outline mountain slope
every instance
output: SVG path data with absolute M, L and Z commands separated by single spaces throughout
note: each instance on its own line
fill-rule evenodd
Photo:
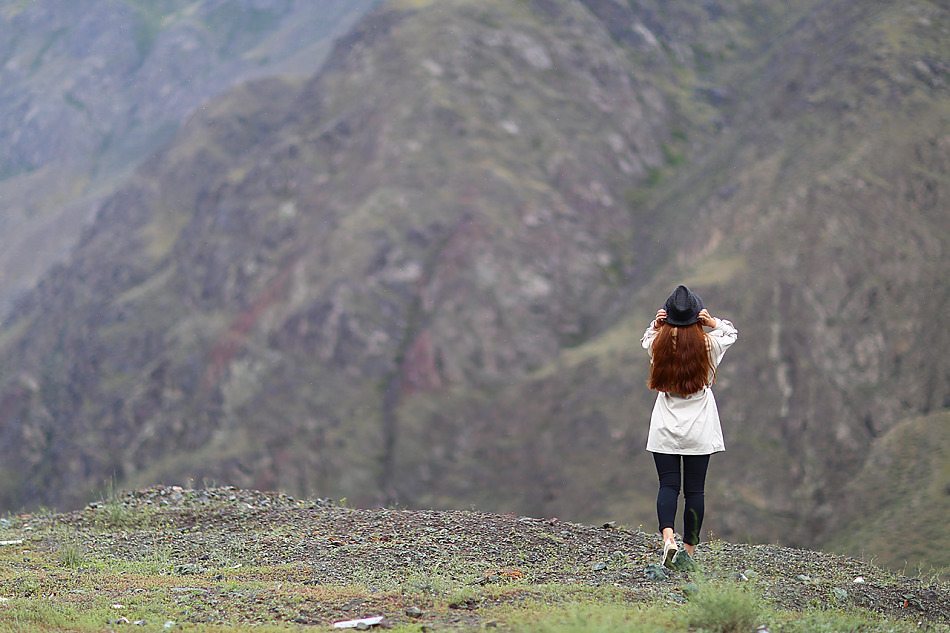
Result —
M 950 557 L 940 545 L 950 537 L 946 528 L 950 502 L 948 447 L 950 420 L 946 411 L 921 418 L 906 420 L 891 429 L 876 442 L 860 473 L 843 492 L 840 502 L 843 508 L 828 547 L 860 555 L 872 551 L 879 563 L 895 569 L 908 568 L 921 574 L 950 569 Z M 894 535 L 907 534 L 908 527 L 915 524 L 926 525 L 926 538 L 902 538 L 895 544 Z
M 369 500 L 390 466 L 394 399 L 401 392 L 447 385 L 492 384 L 539 366 L 565 344 L 582 339 L 616 298 L 624 276 L 628 276 L 629 209 L 608 194 L 644 177 L 649 166 L 661 163 L 666 111 L 653 86 L 638 87 L 624 70 L 615 45 L 600 24 L 578 8 L 567 11 L 556 38 L 532 11 L 513 14 L 518 29 L 501 30 L 491 15 L 462 3 L 421 12 L 381 11 L 341 41 L 323 73 L 295 96 L 272 83 L 250 85 L 205 110 L 104 207 L 68 267 L 51 275 L 14 316 L 25 336 L 15 339 L 17 363 L 7 428 L 19 417 L 44 429 L 17 428 L 24 442 L 35 433 L 41 439 L 24 452 L 26 484 L 14 478 L 6 493 L 11 503 L 24 502 L 69 480 L 90 484 L 112 470 L 124 479 L 169 460 L 169 474 L 177 474 L 183 450 L 195 450 L 195 461 L 212 466 L 209 474 L 229 478 L 252 472 L 256 483 L 353 490 Z M 61 432 L 80 444 L 82 458 L 68 463 L 54 457 Z M 343 467 L 367 452 L 373 456 L 362 469 Z M 461 24 L 456 34 L 437 27 L 446 17 Z M 544 77 L 557 78 L 557 91 L 545 85 Z M 511 95 L 504 92 L 511 84 L 526 88 Z M 445 41 L 420 36 L 442 31 Z M 492 7 L 502 20 L 510 10 Z
M 756 384 L 754 399 L 744 393 L 722 395 L 753 442 L 733 453 L 736 472 L 751 454 L 767 457 L 760 472 L 778 471 L 770 486 L 748 469 L 748 484 L 766 495 L 766 514 L 789 513 L 799 523 L 797 540 L 812 542 L 839 505 L 835 483 L 853 474 L 868 456 L 868 446 L 903 418 L 948 407 L 947 360 L 930 352 L 947 345 L 947 335 L 922 315 L 942 313 L 948 307 L 946 238 L 948 230 L 946 187 L 940 174 L 947 173 L 948 93 L 941 81 L 918 70 L 948 56 L 943 10 L 929 4 L 878 7 L 820 3 L 802 24 L 799 36 L 776 42 L 764 66 L 773 70 L 748 84 L 747 94 L 767 97 L 759 108 L 743 107 L 737 115 L 760 124 L 740 132 L 740 150 L 726 159 L 745 173 L 743 179 L 722 178 L 729 196 L 713 195 L 699 204 L 700 213 L 719 225 L 722 243 L 695 243 L 696 254 L 685 266 L 702 268 L 740 253 L 744 261 L 721 291 L 723 299 L 747 313 L 746 339 L 757 342 L 738 351 L 732 362 L 751 362 L 736 375 L 740 384 Z M 775 532 L 789 534 L 787 520 Z
M 0 316 L 55 263 L 63 261 L 103 200 L 155 149 L 168 140 L 183 120 L 212 96 L 251 78 L 290 73 L 309 77 L 327 56 L 333 40 L 378 0 L 326 0 L 319 3 L 277 0 L 255 2 L 99 0 L 79 4 L 62 0 L 42 0 L 19 3 L 7 2 L 0 10 L 0 195 L 5 207 L 0 226 Z
M 584 347 L 565 354 L 537 379 L 513 387 L 490 404 L 441 396 L 407 407 L 407 425 L 417 429 L 407 440 L 405 476 L 421 478 L 412 491 L 425 491 L 424 501 L 437 504 L 460 498 L 496 507 L 554 514 L 572 507 L 598 520 L 621 516 L 651 525 L 654 474 L 642 452 L 652 395 L 638 387 L 647 378 L 638 340 L 644 326 L 673 285 L 683 280 L 701 290 L 711 308 L 739 324 L 740 341 L 721 370 L 717 392 L 725 419 L 728 451 L 713 462 L 710 528 L 733 537 L 820 545 L 837 523 L 841 483 L 857 476 L 877 438 L 906 416 L 947 407 L 946 359 L 929 352 L 946 346 L 945 333 L 919 316 L 943 313 L 947 307 L 946 206 L 942 174 L 946 173 L 947 91 L 938 74 L 946 57 L 944 12 L 931 5 L 875 7 L 817 3 L 810 11 L 788 17 L 792 27 L 744 65 L 725 64 L 696 79 L 698 95 L 723 94 L 719 136 L 697 152 L 643 195 L 647 208 L 640 217 L 657 217 L 665 248 L 676 257 L 630 299 L 628 320 Z M 446 444 L 449 457 L 423 469 L 416 466 Z M 539 447 L 527 458 L 518 450 L 525 445 Z M 479 467 L 485 462 L 506 464 L 504 470 Z M 468 466 L 454 469 L 450 459 Z

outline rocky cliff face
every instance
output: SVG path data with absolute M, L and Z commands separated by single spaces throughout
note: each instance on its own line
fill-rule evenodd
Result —
M 183 120 L 208 99 L 245 80 L 283 72 L 311 76 L 324 61 L 334 38 L 377 0 L 332 0 L 318 3 L 288 0 L 217 2 L 95 0 L 81 4 L 62 0 L 9 3 L 0 12 L 0 196 L 5 202 L 0 234 L 0 315 L 5 314 L 14 298 L 34 285 L 45 270 L 68 254 L 85 224 L 120 180 L 174 133 Z
M 804 16 L 795 30 L 775 41 L 763 61 L 764 73 L 750 75 L 735 115 L 757 125 L 736 127 L 737 149 L 724 155 L 734 174 L 723 173 L 721 188 L 697 205 L 700 216 L 717 226 L 716 232 L 692 243 L 697 255 L 684 259 L 684 271 L 731 259 L 732 272 L 720 281 L 722 297 L 745 315 L 747 339 L 755 342 L 737 354 L 739 385 L 756 385 L 753 398 L 744 388 L 724 394 L 737 417 L 739 448 L 726 461 L 764 496 L 758 521 L 785 516 L 772 527 L 776 539 L 796 524 L 793 538 L 807 543 L 835 522 L 841 494 L 839 483 L 868 458 L 868 447 L 903 418 L 948 407 L 947 360 L 932 353 L 947 343 L 946 333 L 920 316 L 947 308 L 947 198 L 938 174 L 947 170 L 947 90 L 940 76 L 947 68 L 945 13 L 929 6 L 904 6 L 883 11 L 867 6 L 820 3 Z M 746 456 L 759 454 L 782 472 L 768 483 L 753 475 Z
M 396 502 L 414 506 L 466 507 L 653 525 L 654 474 L 643 450 L 652 396 L 647 390 L 641 331 L 676 282 L 697 288 L 712 311 L 737 323 L 741 341 L 727 357 L 716 388 L 729 446 L 710 474 L 710 529 L 723 536 L 819 544 L 834 522 L 838 484 L 857 476 L 877 438 L 905 417 L 948 407 L 947 361 L 931 353 L 948 342 L 932 319 L 947 309 L 946 196 L 946 11 L 925 3 L 735 2 L 476 2 L 392 2 L 359 23 L 337 46 L 322 71 L 305 83 L 275 78 L 249 83 L 209 104 L 104 205 L 74 254 L 19 305 L 3 332 L 0 413 L 4 504 L 78 503 L 113 473 L 125 486 L 193 478 L 351 499 L 356 504 Z
M 31 356 L 55 375 L 19 379 L 60 385 L 66 390 L 42 401 L 53 428 L 76 425 L 75 411 L 92 406 L 88 457 L 70 465 L 49 458 L 49 444 L 36 445 L 26 456 L 43 486 L 115 468 L 125 479 L 187 451 L 243 440 L 258 462 L 230 461 L 220 466 L 223 477 L 253 472 L 254 485 L 287 485 L 283 478 L 314 470 L 309 486 L 349 489 L 361 499 L 377 498 L 380 478 L 390 474 L 398 398 L 413 391 L 498 384 L 538 368 L 564 346 L 588 337 L 636 269 L 627 249 L 633 237 L 629 208 L 614 196 L 660 164 L 669 115 L 656 88 L 625 73 L 619 49 L 599 22 L 580 9 L 553 17 L 522 10 L 519 28 L 501 29 L 505 14 L 480 11 L 464 3 L 419 13 L 390 10 L 377 14 L 340 42 L 324 73 L 300 89 L 273 82 L 249 85 L 202 112 L 128 186 L 105 205 L 69 267 L 56 271 L 15 315 L 29 330 L 20 357 Z M 85 360 L 57 356 L 59 345 L 83 347 Z M 31 312 L 49 300 L 59 306 L 35 321 Z M 343 467 L 359 455 L 369 455 L 361 469 Z M 456 33 L 437 28 L 446 19 L 460 23 Z M 261 411 L 273 411 L 278 418 L 260 425 Z M 177 428 L 177 442 L 162 431 Z M 49 353 L 62 359 L 48 367 Z

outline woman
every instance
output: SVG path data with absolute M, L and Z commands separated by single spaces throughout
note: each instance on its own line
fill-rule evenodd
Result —
M 704 484 L 710 454 L 725 450 L 718 409 L 710 386 L 715 382 L 716 371 L 724 353 L 737 339 L 737 330 L 729 321 L 711 317 L 699 296 L 681 284 L 674 290 L 643 335 L 641 342 L 651 358 L 649 387 L 659 392 L 653 411 L 646 450 L 653 453 L 659 481 L 657 514 L 664 545 L 663 565 L 672 566 L 679 550 L 673 534 L 681 477 L 685 503 L 683 541 L 686 551 L 691 557 L 698 542 L 704 514 Z M 712 328 L 707 334 L 703 327 Z

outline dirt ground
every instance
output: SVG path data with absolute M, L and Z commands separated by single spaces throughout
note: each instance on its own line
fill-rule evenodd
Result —
M 326 500 L 295 500 L 285 495 L 227 488 L 196 490 L 157 488 L 124 494 L 68 515 L 27 515 L 1 534 L 26 531 L 42 535 L 41 546 L 53 552 L 75 543 L 87 558 L 129 561 L 154 559 L 159 553 L 171 585 L 197 585 L 191 589 L 174 587 L 191 620 L 211 622 L 283 620 L 300 624 L 325 624 L 380 613 L 393 623 L 440 618 L 478 626 L 487 601 L 523 600 L 544 584 L 618 588 L 631 603 L 684 602 L 689 585 L 708 579 L 745 583 L 778 609 L 799 610 L 854 605 L 890 616 L 934 624 L 950 622 L 950 587 L 929 581 L 897 575 L 857 559 L 771 545 L 737 545 L 720 541 L 700 544 L 695 554 L 699 572 L 668 571 L 657 580 L 660 545 L 659 536 L 612 525 L 592 526 L 541 518 L 462 511 L 429 511 L 345 508 Z M 436 586 L 441 581 L 469 586 L 504 585 L 507 591 L 469 595 L 449 604 L 449 612 L 434 613 Z M 246 591 L 239 583 L 260 580 L 279 581 L 273 590 Z M 410 598 L 391 589 L 408 584 L 415 588 Z M 333 588 L 362 586 L 359 595 Z M 283 586 L 297 588 L 290 597 Z

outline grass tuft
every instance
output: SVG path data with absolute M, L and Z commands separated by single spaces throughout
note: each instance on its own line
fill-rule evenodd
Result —
M 892 630 L 892 625 L 884 621 L 874 621 L 865 613 L 859 614 L 847 612 L 827 610 L 803 613 L 784 622 L 781 629 L 784 633 L 865 633 L 882 632 Z
M 84 566 L 86 562 L 86 555 L 85 550 L 81 546 L 69 543 L 62 546 L 58 552 L 57 559 L 59 565 L 71 569 L 78 569 Z
M 688 627 L 714 633 L 745 633 L 753 630 L 761 623 L 762 615 L 760 603 L 752 593 L 736 585 L 724 584 L 716 585 L 704 584 L 692 598 L 684 613 Z

